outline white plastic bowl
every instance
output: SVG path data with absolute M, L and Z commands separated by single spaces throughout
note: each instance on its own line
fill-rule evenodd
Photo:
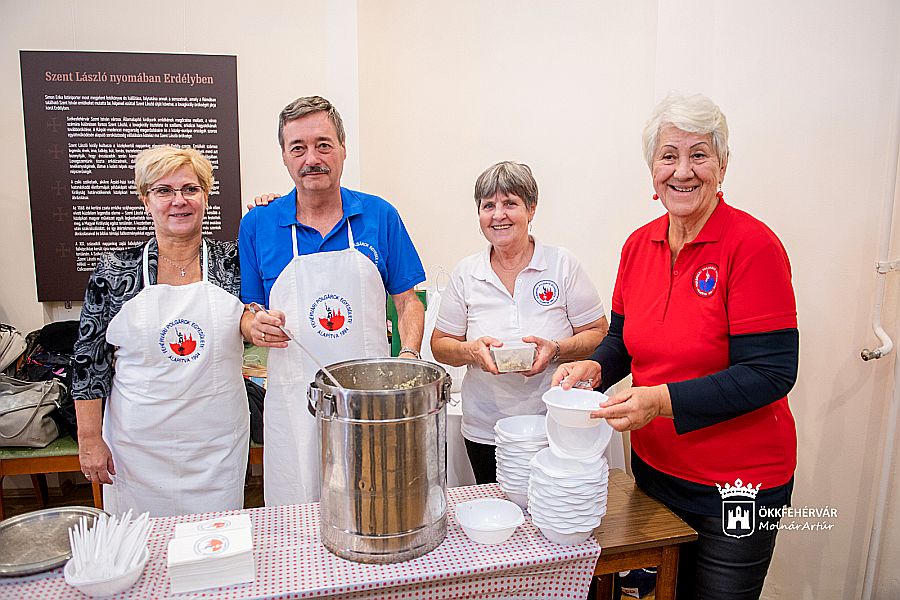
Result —
M 548 408 L 548 412 L 558 423 L 567 427 L 584 428 L 594 427 L 605 420 L 590 418 L 590 413 L 599 408 L 600 403 L 606 400 L 607 396 L 599 392 L 574 388 L 564 391 L 561 387 L 557 386 L 550 389 L 542 395 L 542 399 Z
M 142 574 L 149 558 L 149 550 L 145 547 L 137 566 L 130 570 L 115 576 L 98 580 L 87 580 L 79 579 L 74 576 L 74 560 L 70 559 L 64 567 L 64 576 L 67 583 L 76 588 L 88 597 L 99 598 L 115 595 L 128 589 L 135 584 Z
M 500 437 L 506 441 L 539 441 L 546 438 L 546 427 L 544 415 L 517 415 L 497 420 L 495 427 L 495 432 Z
M 605 451 L 611 440 L 614 431 L 605 419 L 594 420 L 595 425 L 589 428 L 585 427 L 569 427 L 560 423 L 549 411 L 546 419 L 547 435 L 550 449 L 557 456 L 563 458 L 573 458 L 583 460 L 587 460 L 598 457 Z
M 530 343 L 511 341 L 509 342 L 504 342 L 502 347 L 491 347 L 490 350 L 491 355 L 500 373 L 521 372 L 530 370 L 534 361 L 536 350 L 536 346 Z
M 483 498 L 457 504 L 455 508 L 456 520 L 469 538 L 476 542 L 484 544 L 500 544 L 507 540 L 525 520 L 522 510 L 516 503 L 496 498 Z
M 584 542 L 590 538 L 592 534 L 592 530 L 584 532 L 566 533 L 560 533 L 548 528 L 539 528 L 541 532 L 546 538 L 552 542 L 563 545 L 576 545 Z
M 528 505 L 528 497 L 527 492 L 521 492 L 509 491 L 504 489 L 504 493 L 507 497 L 507 498 L 518 506 L 523 509 L 527 509 Z M 501 485 L 501 490 L 503 488 Z
M 605 463 L 604 457 L 600 454 L 584 459 L 561 457 L 553 453 L 549 447 L 535 454 L 530 463 L 547 475 L 554 478 L 565 478 L 570 480 L 591 481 L 598 481 L 603 474 Z

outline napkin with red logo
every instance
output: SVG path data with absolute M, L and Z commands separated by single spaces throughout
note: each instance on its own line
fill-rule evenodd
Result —
M 172 594 L 255 581 L 255 576 L 252 539 L 252 524 L 248 514 L 237 514 L 196 522 L 176 524 L 175 537 L 168 543 L 168 569 Z

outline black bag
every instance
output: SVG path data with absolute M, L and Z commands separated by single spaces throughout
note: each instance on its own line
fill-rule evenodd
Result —
M 263 417 L 265 389 L 261 386 L 247 378 L 244 378 L 248 398 L 250 413 L 250 436 L 252 441 L 258 444 L 263 444 Z
M 21 367 L 16 373 L 16 377 L 25 381 L 42 381 L 56 379 L 63 383 L 66 391 L 60 400 L 60 406 L 50 414 L 63 435 L 68 434 L 77 440 L 77 422 L 74 402 L 71 395 L 71 386 L 73 373 L 74 345 L 78 335 L 78 321 L 71 320 L 51 323 L 38 330 L 29 333 L 26 339 L 27 345 Z

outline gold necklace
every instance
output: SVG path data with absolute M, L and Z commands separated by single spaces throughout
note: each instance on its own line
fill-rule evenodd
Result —
M 171 260 L 160 253 L 159 254 L 160 258 L 174 267 L 179 270 L 180 275 L 183 279 L 186 275 L 186 269 L 199 255 L 199 247 L 197 252 L 189 259 L 182 265 L 180 265 Z

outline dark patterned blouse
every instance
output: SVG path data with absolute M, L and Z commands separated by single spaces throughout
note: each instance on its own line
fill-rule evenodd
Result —
M 136 296 L 143 287 L 143 274 L 142 255 L 145 244 L 137 247 L 111 253 L 102 257 L 89 280 L 81 313 L 78 339 L 74 347 L 74 360 L 72 396 L 75 400 L 107 398 L 112 390 L 114 346 L 106 342 L 106 332 L 109 323 L 120 310 L 125 302 Z M 240 281 L 237 242 L 208 239 L 209 281 L 240 298 Z M 156 283 L 158 255 L 156 238 L 149 240 L 149 279 L 152 285 Z

